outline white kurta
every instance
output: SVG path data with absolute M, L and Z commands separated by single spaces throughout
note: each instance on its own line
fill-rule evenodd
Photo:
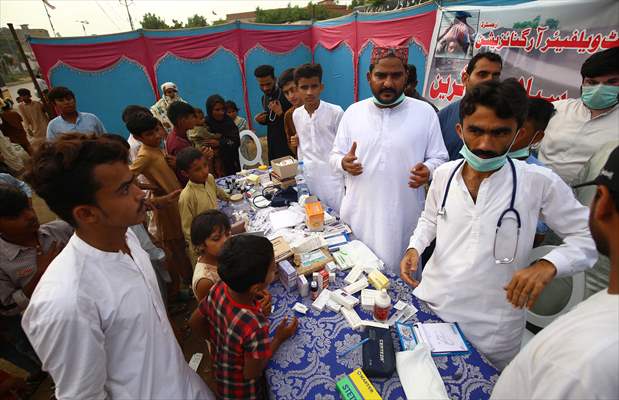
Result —
M 298 159 L 304 163 L 304 175 L 311 193 L 339 213 L 344 190 L 344 176 L 341 170 L 333 170 L 329 164 L 329 157 L 341 118 L 344 113 L 341 107 L 321 100 L 318 107 L 311 116 L 304 107 L 297 108 L 293 113 L 293 121 L 299 139 L 298 154 Z
M 55 396 L 59 399 L 214 399 L 214 396 L 201 379 L 188 365 L 171 328 L 159 290 L 156 276 L 147 253 L 140 247 L 138 239 L 132 231 L 128 230 L 126 236 L 131 255 L 101 251 L 89 245 L 74 234 L 64 249 L 49 266 L 36 288 L 22 320 L 22 326 L 42 362 L 43 369 L 49 372 L 56 385 Z
M 356 155 L 363 168 L 363 174 L 355 176 L 345 173 L 346 192 L 342 202 L 341 218 L 349 224 L 358 238 L 369 246 L 384 263 L 389 271 L 399 274 L 399 262 L 407 247 L 408 239 L 415 228 L 424 205 L 425 188 L 411 189 L 408 185 L 410 170 L 418 163 L 423 162 L 431 172 L 448 159 L 448 154 L 443 141 L 438 118 L 431 106 L 425 102 L 407 97 L 401 104 L 392 108 L 378 108 L 371 98 L 352 104 L 343 115 L 329 160 L 333 169 L 342 171 L 341 160 L 350 149 L 353 142 L 357 143 Z
M 589 159 L 597 153 L 606 143 L 616 140 L 619 136 L 619 104 L 607 112 L 592 119 L 590 111 L 580 99 L 572 99 L 560 100 L 553 103 L 557 111 L 549 122 L 542 140 L 538 158 L 543 163 L 554 171 L 566 182 L 570 185 L 574 184 L 580 172 Z
M 619 314 L 619 295 L 612 295 L 603 290 L 577 306 L 572 311 L 558 319 L 538 333 L 504 370 L 493 390 L 491 399 L 615 399 L 619 398 Z
M 517 177 L 515 207 L 520 214 L 522 226 L 515 259 L 511 264 L 496 264 L 493 252 L 496 227 L 501 213 L 509 207 L 513 185 L 512 173 L 509 163 L 482 181 L 474 203 L 462 177 L 462 165 L 452 180 L 445 208 L 446 215 L 438 217 L 437 212 L 440 208 L 450 174 L 461 160 L 456 160 L 443 165 L 436 170 L 429 191 L 424 211 L 408 246 L 421 253 L 435 237 L 436 246 L 433 254 L 423 271 L 421 284 L 414 291 L 415 296 L 425 301 L 440 318 L 449 322 L 458 322 L 467 338 L 499 368 L 503 368 L 519 350 L 525 322 L 525 311 L 513 307 L 507 300 L 504 288 L 517 270 L 527 267 L 528 256 L 532 248 L 537 223 L 540 218 L 564 240 L 564 244 L 543 257 L 555 265 L 558 276 L 571 275 L 591 267 L 597 259 L 597 252 L 588 227 L 589 210 L 576 200 L 571 190 L 557 175 L 547 168 L 514 160 Z M 515 238 L 497 241 L 497 248 L 515 248 Z

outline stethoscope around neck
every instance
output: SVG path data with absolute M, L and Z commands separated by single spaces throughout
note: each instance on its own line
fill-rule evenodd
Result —
M 519 213 L 515 208 L 515 199 L 517 187 L 517 177 L 515 167 L 513 162 L 508 156 L 507 159 L 511 169 L 513 182 L 512 189 L 511 199 L 509 207 L 502 212 L 498 220 L 495 233 L 493 248 L 493 255 L 496 264 L 509 264 L 513 262 L 516 256 L 521 228 L 521 219 Z M 496 247 L 498 234 L 503 222 L 504 217 L 510 213 L 514 213 L 517 223 L 517 228 L 516 242 L 513 254 L 511 257 L 498 258 L 496 255 Z M 452 180 L 459 169 L 463 164 L 465 160 L 461 160 L 450 174 L 440 208 L 437 213 L 439 216 L 446 217 L 446 209 L 445 207 Z

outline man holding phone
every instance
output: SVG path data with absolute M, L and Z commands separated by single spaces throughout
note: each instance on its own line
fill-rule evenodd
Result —
M 284 114 L 291 106 L 281 90 L 276 84 L 274 69 L 272 65 L 261 65 L 255 69 L 254 74 L 261 90 L 264 93 L 261 99 L 261 103 L 264 111 L 255 116 L 255 121 L 260 124 L 267 125 L 268 161 L 286 156 L 294 156 L 288 146 L 287 139 L 284 127 Z

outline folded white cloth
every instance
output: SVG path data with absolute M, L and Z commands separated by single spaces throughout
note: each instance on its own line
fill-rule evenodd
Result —
M 422 343 L 418 343 L 412 351 L 404 351 L 396 353 L 396 368 L 407 399 L 427 399 L 448 400 L 449 398 L 442 379 L 434 362 L 431 355 L 430 348 Z

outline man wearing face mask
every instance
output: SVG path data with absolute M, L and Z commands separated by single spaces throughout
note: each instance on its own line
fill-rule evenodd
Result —
M 539 152 L 539 159 L 554 171 L 567 183 L 571 185 L 575 183 L 578 176 L 585 163 L 607 143 L 616 139 L 619 135 L 619 46 L 595 54 L 588 58 L 581 67 L 582 84 L 580 98 L 561 100 L 554 102 L 557 112 L 549 124 Z
M 401 255 L 407 247 L 407 240 L 422 211 L 425 195 L 423 185 L 429 181 L 434 170 L 449 158 L 442 139 L 438 118 L 431 106 L 425 102 L 405 96 L 404 91 L 406 85 L 408 48 L 375 47 L 372 53 L 370 68 L 367 77 L 373 96 L 350 106 L 342 116 L 331 153 L 330 164 L 335 171 L 345 171 L 345 194 L 341 204 L 341 218 L 350 225 L 356 236 L 370 247 L 385 264 L 387 270 L 396 273 Z
M 458 322 L 465 335 L 497 368 L 502 369 L 518 352 L 525 323 L 525 307 L 531 308 L 544 287 L 556 276 L 571 275 L 591 267 L 598 256 L 587 223 L 587 209 L 576 200 L 570 188 L 549 169 L 507 157 L 524 123 L 527 107 L 527 93 L 515 79 L 502 82 L 485 82 L 468 91 L 460 105 L 460 122 L 456 128 L 463 141 L 462 155 L 464 159 L 445 163 L 435 171 L 424 209 L 400 265 L 402 279 L 415 288 L 414 295 L 425 302 L 442 319 L 449 322 Z M 564 239 L 564 244 L 529 266 L 527 262 L 534 238 L 539 217 Z M 437 242 L 434 252 L 424 269 L 421 284 L 410 277 L 417 268 L 419 256 L 434 238 Z

